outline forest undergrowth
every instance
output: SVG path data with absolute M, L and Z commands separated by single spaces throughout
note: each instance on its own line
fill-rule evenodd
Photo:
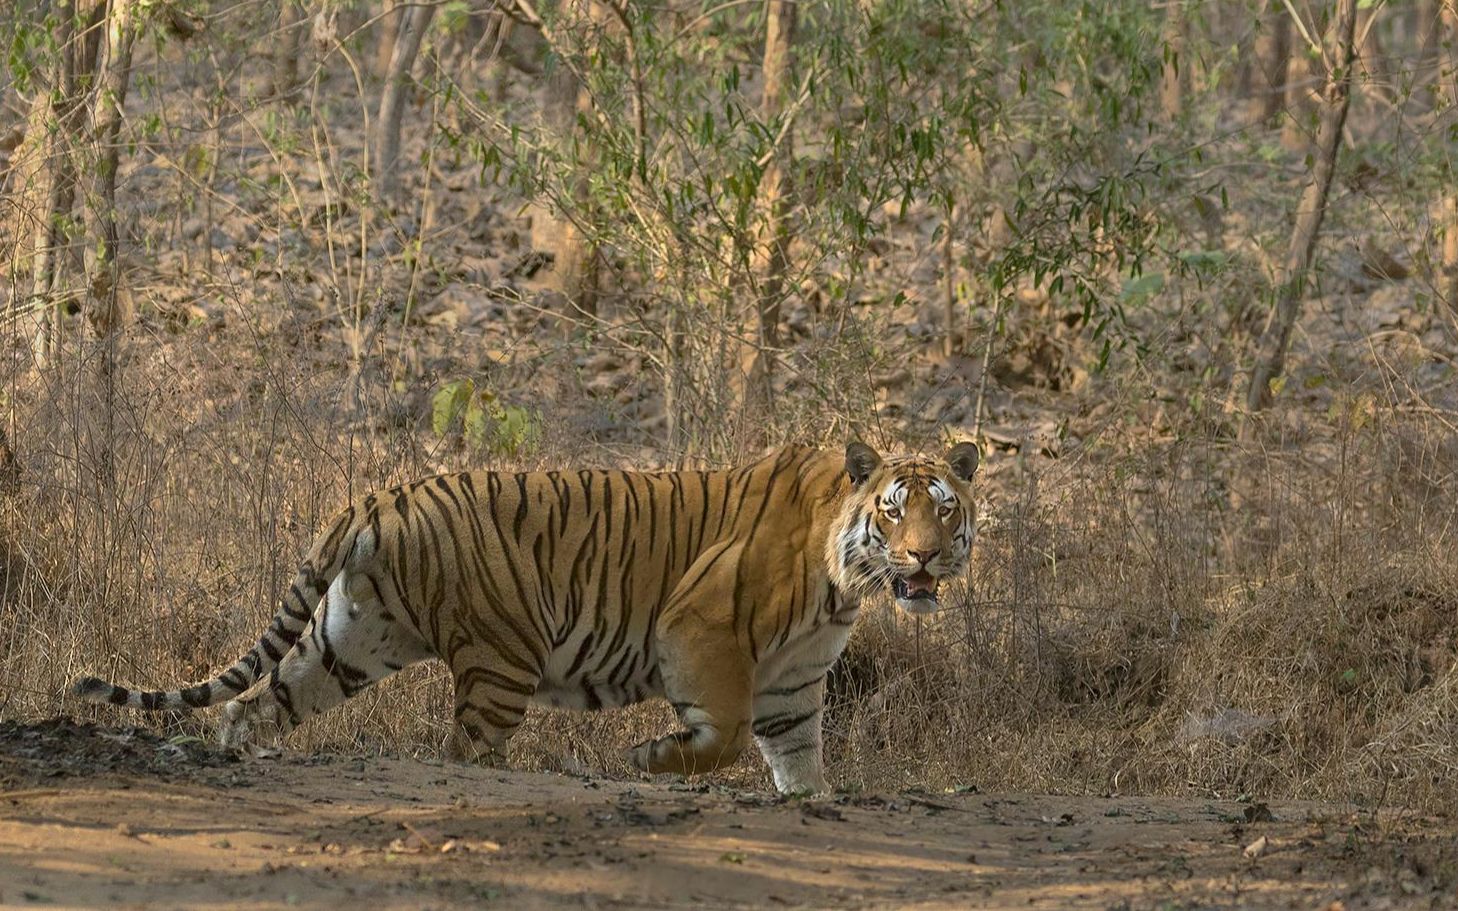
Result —
M 65 714 L 206 736 L 211 717 L 123 717 L 69 698 L 66 683 L 85 672 L 152 687 L 206 678 L 254 642 L 312 535 L 352 496 L 428 473 L 466 468 L 723 467 L 783 441 L 930 451 L 972 437 L 985 449 L 977 484 L 981 518 L 972 568 L 935 616 L 917 619 L 871 603 L 832 677 L 826 726 L 830 776 L 843 786 L 1315 799 L 1458 811 L 1458 319 L 1434 276 L 1442 190 L 1452 106 L 1393 115 L 1392 68 L 1360 87 L 1288 362 L 1267 408 L 1246 406 L 1252 352 L 1272 321 L 1270 288 L 1307 170 L 1306 146 L 1282 144 L 1279 120 L 1255 124 L 1205 101 L 1234 91 L 1236 62 L 1213 46 L 1193 67 L 1192 99 L 1154 142 L 1134 128 L 1157 115 L 1115 111 L 1116 128 L 1045 162 L 1018 108 L 1018 67 L 974 66 L 1001 94 L 998 129 L 920 160 L 931 183 L 861 202 L 866 225 L 855 231 L 805 204 L 775 311 L 774 370 L 758 400 L 720 381 L 750 329 L 721 305 L 762 294 L 737 236 L 706 213 L 729 197 L 700 200 L 677 234 L 651 213 L 616 236 L 605 226 L 652 195 L 640 173 L 616 188 L 558 180 L 586 164 L 525 176 L 557 147 L 511 147 L 480 107 L 546 104 L 553 75 L 504 66 L 500 56 L 543 54 L 495 25 L 460 26 L 447 3 L 418 64 L 390 198 L 371 186 L 368 121 L 385 83 L 365 60 L 376 18 L 308 23 L 319 57 L 283 97 L 259 87 L 280 75 L 232 34 L 239 12 L 211 14 L 193 45 L 140 48 L 117 189 L 123 283 L 121 329 L 99 340 L 85 331 L 83 305 L 61 307 L 59 356 L 40 366 L 22 307 L 31 273 L 23 252 L 35 226 L 20 87 L 9 85 L 2 127 L 22 130 L 5 148 L 7 281 L 0 400 L 11 463 L 0 457 L 0 718 Z M 436 665 L 412 668 L 294 733 L 289 747 L 439 756 L 449 736 L 449 677 Z M 625 748 L 673 723 L 666 705 L 589 715 L 534 710 L 511 746 L 521 766 L 629 776 Z M 572 229 L 591 239 L 593 306 L 565 305 L 543 234 Z M 801 114 L 802 187 L 843 148 L 842 122 Z M 1071 27 L 1050 13 L 1041 47 L 1019 44 L 1023 62 L 1077 60 Z M 1038 116 L 1054 120 L 1078 78 L 1051 64 Z M 1161 22 L 1116 23 L 1142 38 L 1117 53 L 1150 56 Z M 730 784 L 768 786 L 758 757 L 717 776 Z M 630 118 L 597 148 L 598 163 L 634 144 Z M 945 101 L 961 90 L 938 71 L 927 77 Z M 1142 83 L 1117 92 L 1158 91 L 1157 63 Z M 1118 181 L 1075 169 L 1118 163 Z M 1202 35 L 1240 31 L 1223 19 Z

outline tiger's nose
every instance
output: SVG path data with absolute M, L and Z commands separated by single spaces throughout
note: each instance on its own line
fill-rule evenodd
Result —
M 913 550 L 908 551 L 911 556 L 919 560 L 924 567 L 939 555 L 941 549 L 937 549 L 918 551 Z

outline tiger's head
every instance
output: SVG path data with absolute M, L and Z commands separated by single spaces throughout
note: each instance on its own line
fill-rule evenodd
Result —
M 864 443 L 852 442 L 846 449 L 846 469 L 853 487 L 827 540 L 827 559 L 834 584 L 849 595 L 861 597 L 887 586 L 898 606 L 913 615 L 937 611 L 940 580 L 963 573 L 967 566 L 975 532 L 975 510 L 970 483 L 979 463 L 979 451 L 974 443 L 958 443 L 941 459 L 916 456 L 882 457 Z

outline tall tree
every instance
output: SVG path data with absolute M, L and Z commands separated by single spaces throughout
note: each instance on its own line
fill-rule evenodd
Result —
M 305 29 L 305 16 L 300 0 L 281 0 L 279 8 L 278 25 L 273 47 L 271 95 L 282 98 L 291 95 L 299 85 L 299 59 L 302 48 Z
M 1312 258 L 1325 212 L 1350 100 L 1352 71 L 1355 63 L 1355 28 L 1358 0 L 1336 0 L 1335 20 L 1322 54 L 1325 71 L 1325 85 L 1319 116 L 1319 124 L 1310 177 L 1300 198 L 1285 260 L 1277 279 L 1274 317 L 1261 341 L 1247 396 L 1247 407 L 1251 412 L 1266 408 L 1272 398 L 1271 382 L 1283 372 L 1291 333 L 1300 311 Z
M 136 32 L 136 0 L 111 0 L 106 21 L 105 40 L 97 66 L 97 92 L 91 118 L 96 150 L 95 182 L 87 199 L 97 243 L 93 247 L 94 261 L 89 269 L 88 298 L 85 313 L 93 332 L 100 338 L 106 339 L 118 328 L 120 283 L 118 259 L 119 235 L 117 227 L 115 196 L 121 146 L 120 134 L 125 102 L 130 84 L 133 45 Z
M 760 184 L 760 204 L 763 217 L 763 235 L 757 249 L 761 262 L 761 277 L 752 336 L 758 342 L 744 366 L 751 391 L 767 404 L 771 389 L 774 349 L 778 347 L 781 304 L 784 293 L 792 231 L 790 219 L 791 195 L 790 171 L 794 153 L 794 135 L 791 97 L 794 74 L 794 45 L 797 22 L 797 0 L 768 0 L 765 43 L 762 61 L 763 84 L 760 117 L 766 128 L 777 131 Z
M 55 26 L 55 59 L 51 65 L 50 90 L 36 93 L 29 120 L 28 135 L 34 137 L 45 136 L 45 162 L 37 176 L 45 188 L 45 206 L 36 222 L 31 261 L 31 296 L 35 312 L 31 341 L 36 363 L 45 365 L 55 358 L 60 336 L 61 302 L 60 295 L 64 282 L 66 229 L 76 194 L 76 169 L 70 154 L 70 143 L 80 110 L 80 101 L 76 88 L 76 5 L 73 0 L 60 0 L 57 4 L 57 22 Z
M 584 165 L 574 179 L 570 200 L 532 204 L 532 248 L 552 254 L 552 266 L 543 284 L 557 295 L 566 320 L 562 323 L 569 331 L 579 317 L 596 317 L 600 282 L 598 249 L 565 207 L 584 212 L 589 203 L 587 198 L 589 170 L 595 151 L 584 142 Z M 580 135 L 579 122 L 594 116 L 594 101 L 583 71 L 573 64 L 573 48 L 538 13 L 531 0 L 512 0 L 512 12 L 540 34 L 550 52 L 558 61 L 548 78 L 544 120 L 569 148 Z M 563 8 L 569 19 L 583 24 L 590 32 L 602 34 L 610 9 L 626 30 L 629 47 L 634 46 L 632 11 L 625 0 L 565 0 Z M 642 110 L 637 111 L 640 136 Z
M 1448 158 L 1449 173 L 1448 192 L 1444 201 L 1444 242 L 1441 260 L 1440 294 L 1454 314 L 1458 316 L 1458 168 L 1454 167 L 1452 154 Z M 1442 14 L 1444 37 L 1442 44 L 1447 48 L 1441 77 L 1445 85 L 1446 102 L 1452 112 L 1458 112 L 1458 0 L 1444 0 Z
M 1311 145 L 1310 125 L 1318 106 L 1315 89 L 1320 77 L 1315 68 L 1315 57 L 1320 49 L 1310 31 L 1292 6 L 1290 45 L 1285 77 L 1284 109 L 1285 117 L 1282 122 L 1281 143 L 1287 149 L 1294 152 L 1305 152 Z
M 1256 123 L 1268 124 L 1281 112 L 1284 103 L 1287 67 L 1290 56 L 1290 18 L 1277 0 L 1261 3 L 1257 21 L 1257 31 L 1254 44 L 1248 111 L 1249 118 Z
M 1175 120 L 1182 116 L 1184 108 L 1185 84 L 1188 80 L 1185 56 L 1188 23 L 1185 9 L 1184 0 L 1166 0 L 1166 14 L 1162 37 L 1163 51 L 1163 61 L 1160 96 L 1162 113 L 1166 120 Z
M 425 35 L 436 11 L 434 2 L 405 6 L 400 12 L 401 20 L 390 58 L 386 80 L 375 125 L 374 157 L 373 168 L 377 191 L 381 197 L 388 198 L 393 196 L 398 186 L 398 170 L 396 166 L 399 153 L 402 120 L 410 81 L 410 74 Z

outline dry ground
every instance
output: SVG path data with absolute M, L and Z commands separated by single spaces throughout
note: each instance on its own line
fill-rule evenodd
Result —
M 1406 908 L 1457 907 L 1453 821 L 1418 818 L 1388 809 L 1377 818 L 1337 806 L 1309 803 L 1258 804 L 1180 799 L 916 793 L 850 794 L 805 803 L 702 786 L 605 780 L 497 770 L 441 762 L 331 755 L 240 759 L 191 744 L 175 744 L 145 731 L 80 726 L 64 721 L 0 725 L 0 904 L 7 908 L 340 908 L 614 908 Z

